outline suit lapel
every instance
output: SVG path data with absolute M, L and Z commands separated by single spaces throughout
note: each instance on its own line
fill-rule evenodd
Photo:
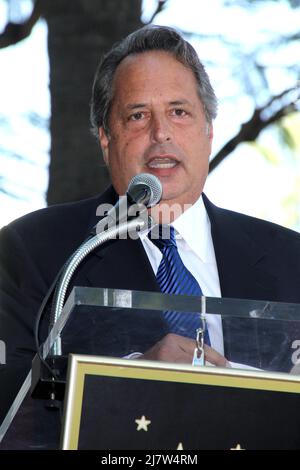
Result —
M 86 273 L 86 277 L 91 285 L 123 289 L 153 291 L 159 291 L 155 276 L 144 249 L 140 240 L 130 240 L 116 240 L 108 243 L 104 249 L 95 251 L 91 258 L 89 268 Z
M 222 297 L 259 300 L 275 300 L 278 292 L 278 281 L 272 273 L 272 260 L 263 246 L 263 239 L 258 243 L 259 236 L 255 234 L 255 222 L 236 213 L 218 208 L 209 202 L 204 194 L 203 197 L 210 220 L 213 240 L 220 281 Z M 224 348 L 225 356 L 231 361 L 258 367 L 262 367 L 261 345 L 265 343 L 260 331 L 263 325 L 258 320 L 229 317 L 224 317 L 222 321 L 223 326 Z
M 224 210 L 215 206 L 203 195 L 204 202 L 210 219 L 211 225 L 212 236 L 218 269 L 222 297 L 261 300 L 274 300 L 277 290 L 277 281 L 272 272 L 272 259 L 268 256 L 267 252 L 251 235 L 244 226 L 241 225 L 239 218 L 243 216 L 230 211 Z
M 123 289 L 153 291 L 159 291 L 155 276 L 140 239 L 134 240 L 129 238 L 126 240 L 113 240 L 106 243 L 91 253 L 83 263 L 78 275 L 74 281 L 78 285 L 88 285 L 98 287 L 116 288 Z M 109 204 L 114 205 L 118 197 L 113 188 L 109 187 L 107 191 L 100 196 L 98 203 L 98 209 L 101 204 Z M 95 215 L 91 218 L 87 233 L 87 237 L 100 218 Z

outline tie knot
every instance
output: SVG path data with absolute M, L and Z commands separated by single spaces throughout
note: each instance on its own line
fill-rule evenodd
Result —
M 149 232 L 148 236 L 151 241 L 162 251 L 167 247 L 171 247 L 172 246 L 177 247 L 176 242 L 175 236 L 175 232 L 173 227 L 169 225 L 157 225 Z

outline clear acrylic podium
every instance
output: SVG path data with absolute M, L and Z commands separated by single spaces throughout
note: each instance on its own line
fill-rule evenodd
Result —
M 78 387 L 74 378 L 78 372 L 74 364 L 94 363 L 92 388 L 81 394 L 79 409 L 81 418 L 77 424 L 78 432 L 81 423 L 87 434 L 77 438 L 78 448 L 117 448 L 164 449 L 181 443 L 183 439 L 174 437 L 174 443 L 162 441 L 172 409 L 179 420 L 173 429 L 187 425 L 190 431 L 183 431 L 187 448 L 226 448 L 239 444 L 241 430 L 251 428 L 244 440 L 249 448 L 300 448 L 300 436 L 294 425 L 300 417 L 300 305 L 264 301 L 168 295 L 159 293 L 100 288 L 75 287 L 70 294 L 61 315 L 43 346 L 42 353 L 46 361 L 56 372 L 56 379 L 35 359 L 32 372 L 33 398 L 29 392 L 21 405 L 23 390 L 6 419 L 7 433 L 2 442 L 8 442 L 6 448 L 58 448 L 62 428 L 61 443 L 75 426 L 70 416 Z M 210 332 L 219 331 L 210 335 L 213 348 L 215 343 L 231 364 L 230 369 L 188 364 L 147 361 L 141 356 L 170 332 L 164 314 L 167 310 L 195 317 L 201 327 L 204 316 Z M 124 442 L 114 435 L 118 422 L 130 422 L 131 428 L 135 421 L 145 415 L 147 406 L 157 406 L 159 401 L 163 398 L 161 411 L 155 407 L 154 415 L 161 413 L 162 420 L 156 435 L 147 440 Z M 54 390 L 56 400 L 64 399 L 64 426 L 49 408 L 49 397 Z M 198 443 L 186 437 L 188 432 L 192 436 L 203 418 L 210 433 L 205 432 Z M 51 357 L 52 347 L 57 336 L 61 337 L 62 356 Z M 257 432 L 267 423 L 271 428 L 262 432 L 269 439 L 257 438 Z M 207 435 L 215 435 L 216 429 L 211 428 L 212 421 L 218 428 L 219 437 L 210 442 Z M 231 442 L 222 441 L 231 425 L 233 426 Z M 24 415 L 29 423 L 31 414 L 35 425 L 24 430 Z M 72 365 L 66 370 L 69 355 L 74 355 Z M 100 436 L 102 431 L 103 441 L 95 443 L 93 436 Z M 138 431 L 132 428 L 124 432 L 128 436 Z M 108 409 L 113 414 L 108 417 L 103 415 Z M 101 421 L 106 423 L 105 434 L 101 426 Z M 87 374 L 81 383 L 88 383 Z M 147 433 L 138 432 L 139 439 Z M 216 419 L 213 409 L 219 409 Z M 98 415 L 97 423 L 90 420 Z M 42 427 L 41 421 L 51 424 Z M 131 419 L 123 417 L 130 412 Z M 84 416 L 90 417 L 84 425 Z M 124 369 L 129 375 L 122 376 Z M 170 409 L 165 417 L 165 408 Z M 15 409 L 19 409 L 14 419 Z M 110 432 L 107 427 L 111 421 Z M 64 396 L 67 381 L 67 392 Z
M 56 336 L 62 331 L 62 354 L 66 356 L 70 353 L 87 354 L 124 358 L 133 353 L 143 353 L 168 333 L 172 333 L 164 318 L 164 311 L 173 311 L 198 318 L 201 327 L 201 315 L 205 316 L 208 329 L 212 329 L 212 346 L 214 346 L 213 330 L 218 330 L 218 346 L 229 361 L 240 364 L 241 368 L 253 367 L 268 371 L 297 373 L 297 366 L 300 362 L 300 304 L 293 304 L 251 300 L 170 295 L 159 293 L 100 288 L 75 287 L 68 298 L 61 316 L 44 346 L 44 357 L 48 355 Z M 186 336 L 184 330 L 178 334 Z

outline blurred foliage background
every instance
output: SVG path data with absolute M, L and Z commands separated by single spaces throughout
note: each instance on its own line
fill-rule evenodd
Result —
M 300 114 L 299 110 L 300 46 L 300 0 L 141 0 L 0 0 L 0 226 L 29 211 L 50 204 L 76 200 L 101 192 L 110 183 L 97 141 L 91 135 L 89 125 L 89 105 L 93 76 L 101 55 L 115 42 L 143 24 L 152 22 L 176 27 L 193 44 L 207 69 L 219 99 L 219 115 L 215 123 L 215 140 L 206 191 L 210 198 L 217 204 L 274 221 L 300 231 Z

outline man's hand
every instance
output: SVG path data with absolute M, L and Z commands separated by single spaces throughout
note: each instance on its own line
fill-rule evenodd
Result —
M 192 364 L 196 342 L 195 340 L 174 334 L 167 334 L 162 340 L 157 343 L 143 355 L 138 358 L 142 360 L 146 360 L 163 361 L 175 363 L 185 363 Z M 209 363 L 220 367 L 224 367 L 228 366 L 228 362 L 225 357 L 224 357 L 212 348 L 206 345 L 204 346 L 205 360 Z

